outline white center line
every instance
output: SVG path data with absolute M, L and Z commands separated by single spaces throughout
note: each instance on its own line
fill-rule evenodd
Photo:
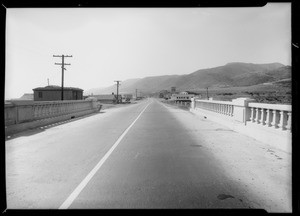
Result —
M 152 102 L 152 100 L 141 112 L 137 117 L 131 124 L 122 134 L 114 144 L 104 156 L 98 163 L 83 180 L 75 189 L 64 202 L 59 208 L 60 209 L 67 209 L 73 202 L 84 188 L 96 173 L 99 169 L 104 163 L 113 151 L 121 141 L 126 134 L 127 134 L 130 129 L 135 123 L 147 108 Z

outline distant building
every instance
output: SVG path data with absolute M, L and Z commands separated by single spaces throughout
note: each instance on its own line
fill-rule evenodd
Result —
M 44 87 L 40 87 L 33 89 L 34 93 L 34 101 L 54 101 L 61 100 L 61 88 L 60 86 L 56 86 L 51 85 Z M 83 90 L 79 88 L 69 87 L 64 87 L 64 100 L 83 100 Z
M 181 92 L 178 94 L 172 94 L 171 99 L 171 100 L 186 102 L 190 102 L 192 97 L 196 96 L 194 94 L 190 94 L 187 92 Z
M 109 104 L 117 103 L 117 96 L 113 94 L 105 94 L 101 95 L 93 95 L 92 97 L 96 98 L 100 103 L 104 103 Z M 120 102 L 122 98 L 122 96 L 120 95 L 118 95 L 119 99 Z

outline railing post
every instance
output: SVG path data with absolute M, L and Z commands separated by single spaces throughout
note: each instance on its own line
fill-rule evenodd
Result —
M 191 98 L 191 106 L 190 104 L 191 108 L 191 109 L 195 109 L 195 98 Z
M 253 120 L 253 111 L 248 107 L 248 103 L 252 101 L 254 101 L 254 99 L 246 98 L 239 98 L 232 100 L 232 101 L 234 108 L 233 115 L 235 120 L 239 122 L 246 124 L 246 120 L 247 122 L 251 117 Z
M 292 113 L 291 112 L 287 112 L 287 124 L 286 128 L 287 130 L 291 130 L 292 124 Z

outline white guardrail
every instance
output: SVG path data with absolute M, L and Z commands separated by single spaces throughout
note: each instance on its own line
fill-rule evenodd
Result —
M 231 101 L 225 101 L 203 100 L 192 98 L 190 111 L 200 115 L 207 116 L 207 118 L 230 127 L 234 130 L 245 134 L 265 143 L 271 144 L 288 151 L 292 150 L 291 149 L 292 119 L 292 106 L 283 104 L 274 104 L 256 103 L 253 99 L 245 98 L 238 98 Z
M 95 101 L 91 100 L 73 100 L 71 101 L 45 101 L 41 102 L 33 101 L 10 101 L 5 103 L 5 126 L 8 126 L 28 122 L 44 119 L 65 115 L 87 111 L 97 111 L 101 108 L 100 104 Z

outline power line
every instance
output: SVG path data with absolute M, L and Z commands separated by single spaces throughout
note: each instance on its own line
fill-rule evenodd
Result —
M 72 64 L 65 63 L 64 60 L 65 57 L 72 57 L 72 55 L 68 56 L 70 55 L 53 55 L 53 57 L 61 57 L 62 59 L 62 63 L 55 63 L 55 65 L 61 65 L 62 71 L 62 79 L 61 94 L 61 100 L 65 99 L 64 98 L 63 94 L 64 90 L 63 87 L 64 89 L 64 70 L 65 70 L 67 69 L 63 66 L 67 65 L 71 65 Z
M 122 81 L 113 81 L 117 83 L 117 103 L 119 103 L 119 96 L 118 98 L 119 86 L 121 84 L 118 84 Z

